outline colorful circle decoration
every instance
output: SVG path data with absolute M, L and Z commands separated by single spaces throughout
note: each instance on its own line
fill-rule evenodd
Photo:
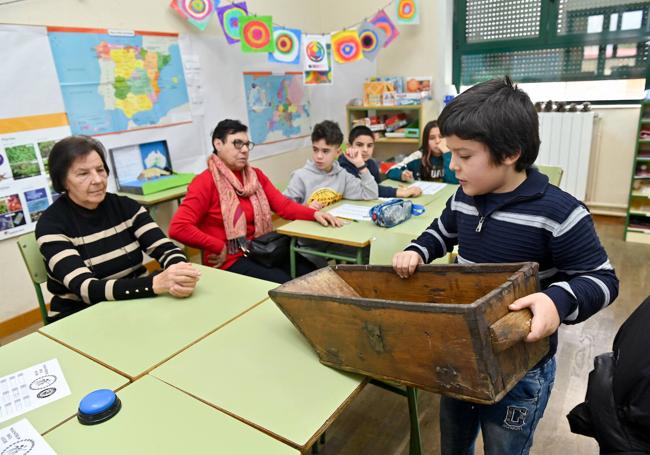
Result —
M 231 7 L 223 13 L 223 28 L 224 32 L 231 40 L 238 41 L 240 38 L 240 28 L 239 26 L 240 18 L 247 16 L 246 10 L 236 6 Z
M 416 6 L 414 0 L 400 0 L 398 7 L 398 15 L 399 19 L 406 21 L 413 19 L 416 11 Z
M 356 31 L 341 31 L 332 36 L 332 49 L 335 60 L 340 63 L 347 63 L 356 61 L 363 58 L 359 37 Z
M 290 54 L 295 48 L 294 37 L 287 32 L 282 32 L 275 38 L 275 42 L 276 52 L 283 54 Z
M 306 46 L 306 53 L 308 58 L 313 62 L 321 62 L 325 57 L 325 50 L 321 43 L 317 41 L 310 41 Z
M 253 49 L 261 49 L 269 46 L 271 39 L 271 32 L 267 24 L 261 21 L 255 20 L 251 20 L 245 24 L 243 29 L 241 31 L 241 37 L 246 43 L 249 46 Z
M 180 4 L 182 10 L 187 16 L 187 17 L 196 21 L 202 21 L 208 18 L 213 11 L 212 2 L 204 0 L 182 0 L 181 5 Z
M 377 48 L 378 40 L 377 34 L 371 30 L 365 30 L 359 36 L 363 52 L 373 52 Z

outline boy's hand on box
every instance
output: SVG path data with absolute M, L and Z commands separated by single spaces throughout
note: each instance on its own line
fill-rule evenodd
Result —
M 423 264 L 422 257 L 417 253 L 413 251 L 404 251 L 396 253 L 393 257 L 392 264 L 395 271 L 401 278 L 407 278 L 415 273 L 418 265 Z
M 544 293 L 538 292 L 521 298 L 509 305 L 509 309 L 513 311 L 529 308 L 533 314 L 531 325 L 531 330 L 525 341 L 528 342 L 534 342 L 549 336 L 557 330 L 561 321 L 556 307 L 552 300 Z

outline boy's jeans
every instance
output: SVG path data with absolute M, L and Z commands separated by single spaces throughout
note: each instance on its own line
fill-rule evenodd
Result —
M 442 396 L 440 407 L 441 455 L 469 455 L 474 454 L 475 441 L 480 427 L 482 432 L 485 455 L 528 455 L 532 443 L 535 427 L 543 415 L 554 381 L 556 367 L 555 359 L 551 358 L 544 364 L 528 372 L 502 400 L 492 405 L 480 405 Z

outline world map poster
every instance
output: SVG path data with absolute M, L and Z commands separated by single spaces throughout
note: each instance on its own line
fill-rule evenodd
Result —
M 48 35 L 72 134 L 96 135 L 187 122 L 191 121 L 190 103 L 183 70 L 177 34 L 133 31 L 48 27 Z
M 251 140 L 257 144 L 269 143 L 281 141 L 308 135 L 311 129 L 310 120 L 310 103 L 308 94 L 302 83 L 302 73 L 273 74 L 269 73 L 244 73 L 244 81 L 246 101 Z

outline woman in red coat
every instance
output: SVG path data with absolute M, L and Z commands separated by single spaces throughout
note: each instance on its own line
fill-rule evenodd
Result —
M 208 169 L 197 176 L 189 186 L 187 194 L 171 222 L 169 230 L 170 237 L 182 243 L 203 250 L 203 263 L 229 271 L 279 283 L 283 283 L 291 279 L 287 265 L 283 267 L 267 267 L 242 254 L 247 242 L 273 230 L 271 217 L 273 212 L 288 220 L 314 220 L 325 226 L 340 226 L 341 222 L 332 215 L 303 206 L 282 195 L 260 169 L 251 167 L 248 162 L 249 153 L 254 144 L 248 138 L 247 127 L 237 120 L 227 119 L 219 122 L 212 135 L 214 150 L 208 161 Z M 305 273 L 314 269 L 306 259 L 298 258 L 297 274 Z

